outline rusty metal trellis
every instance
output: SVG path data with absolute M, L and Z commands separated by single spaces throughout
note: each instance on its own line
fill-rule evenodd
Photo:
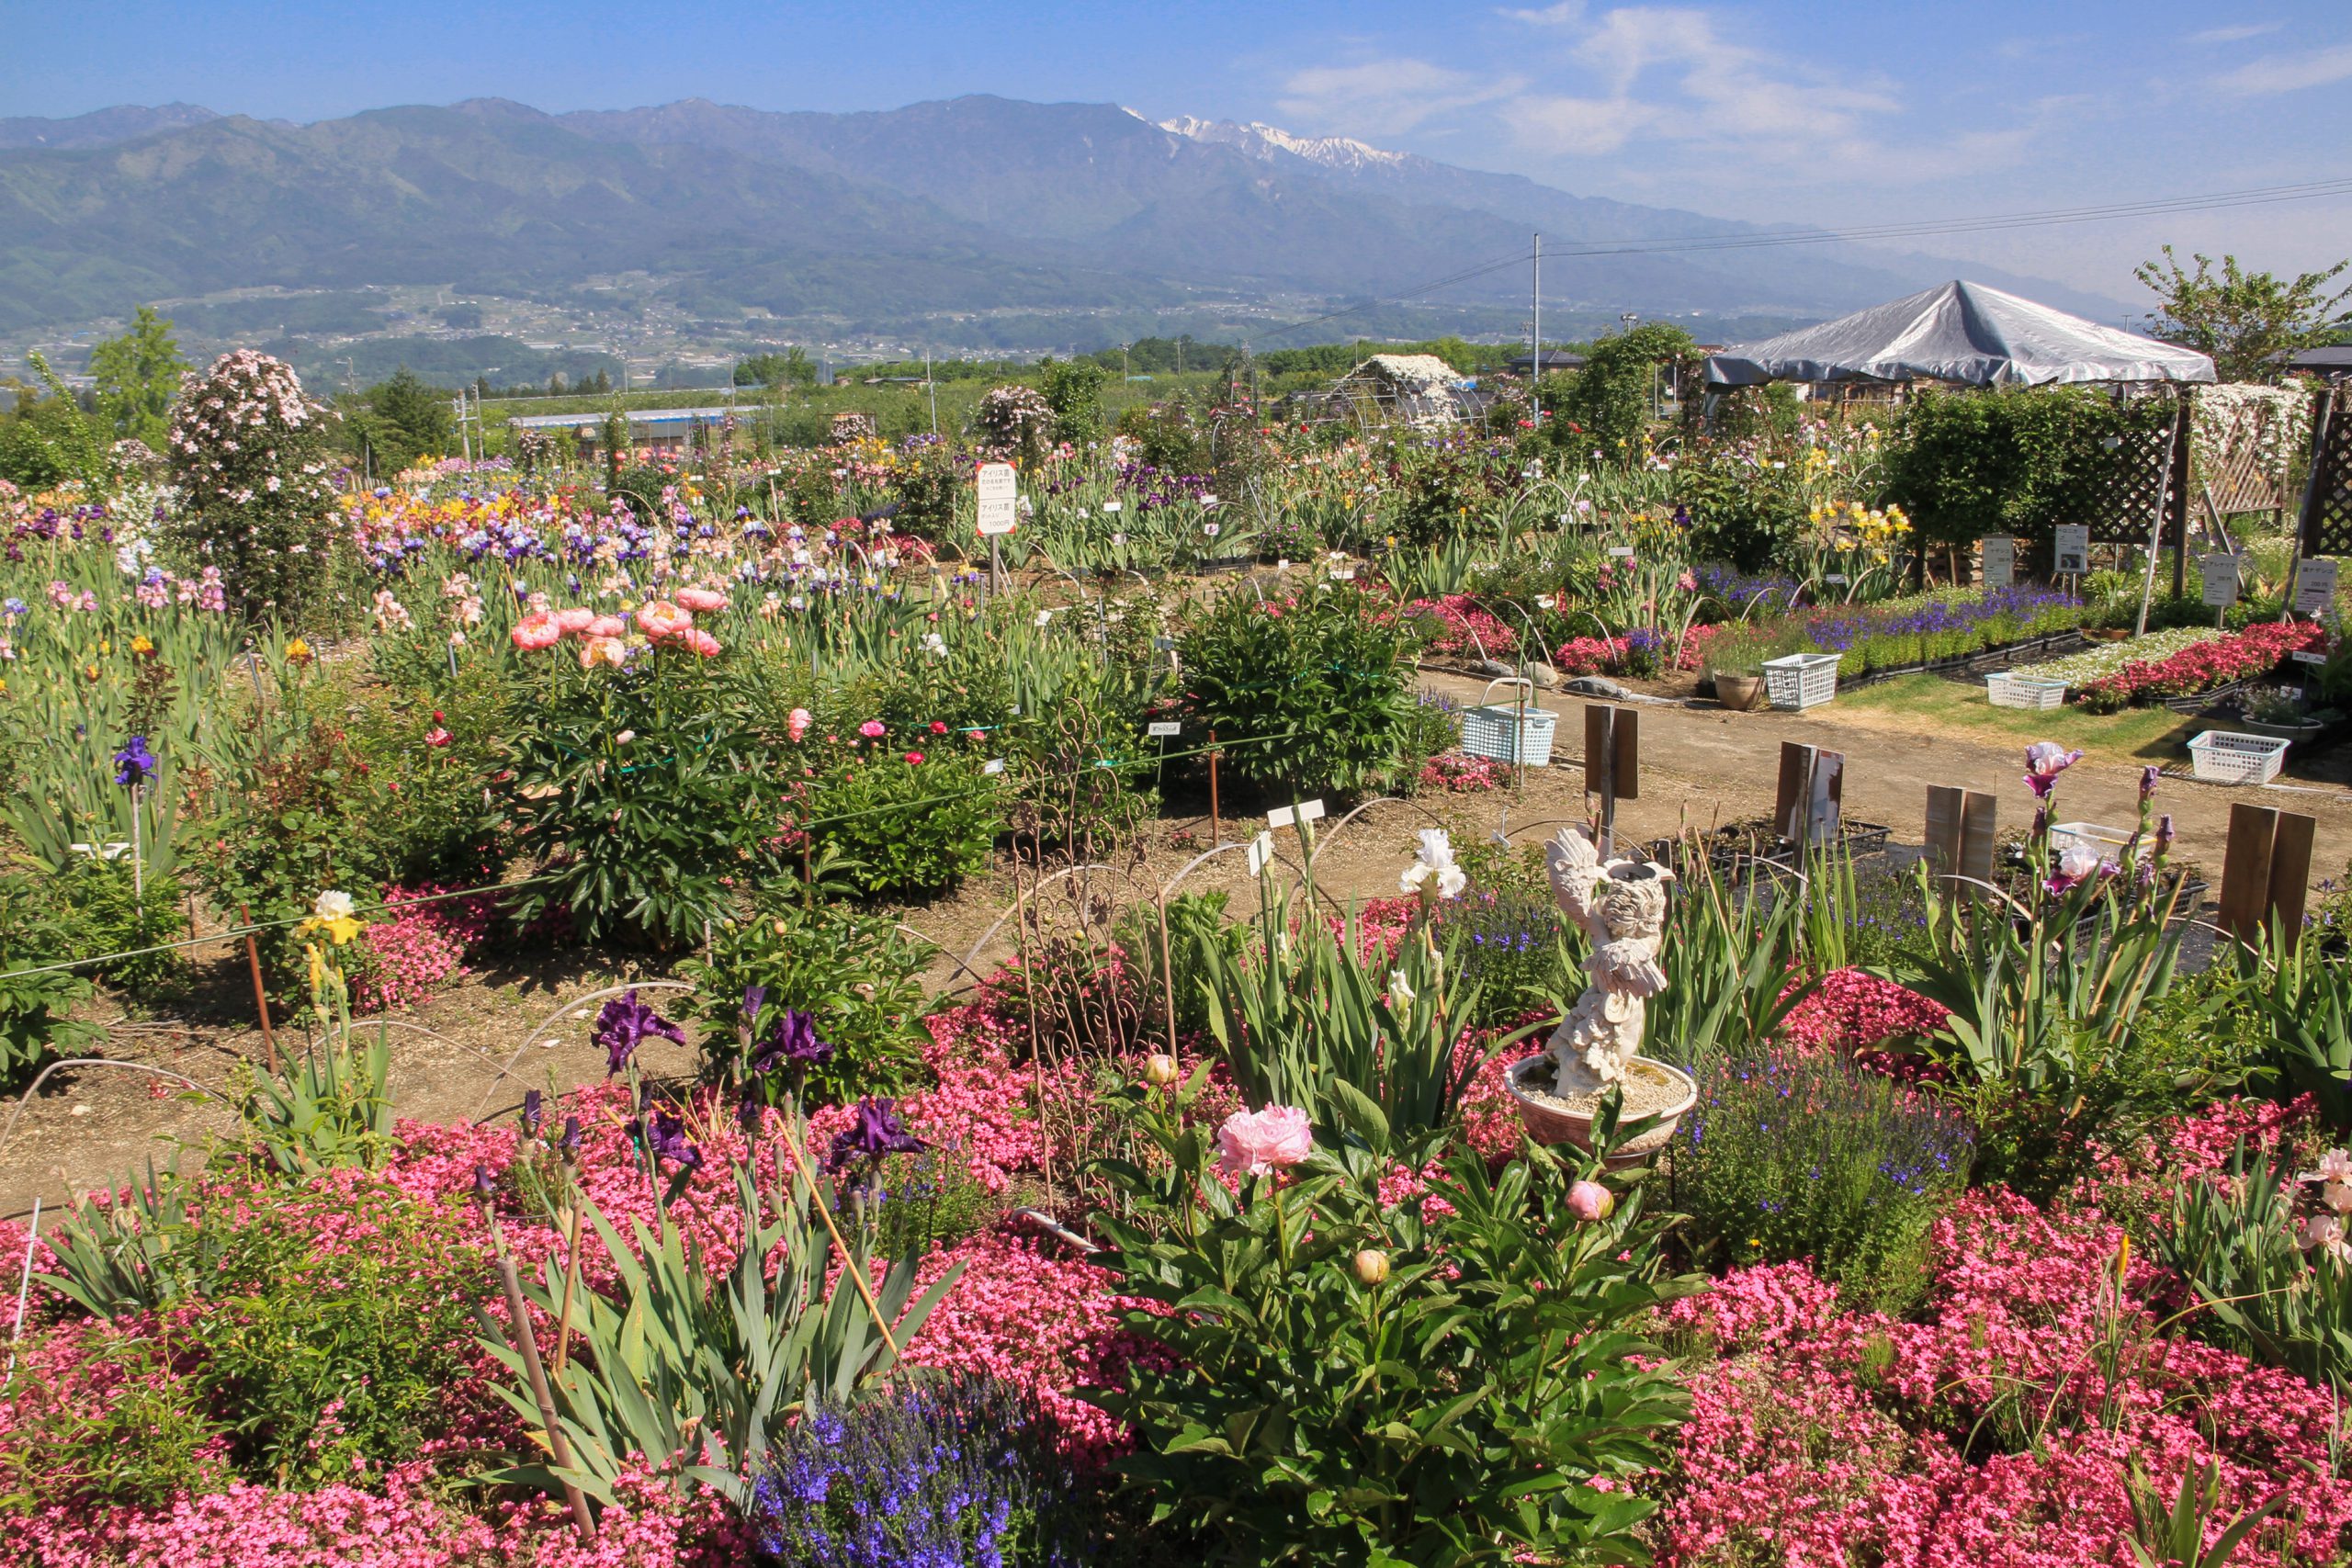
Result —
M 2304 558 L 2352 555 L 2352 417 L 2335 407 L 2337 391 L 2328 388 L 2315 400 L 2312 462 L 2299 522 L 2299 553 Z

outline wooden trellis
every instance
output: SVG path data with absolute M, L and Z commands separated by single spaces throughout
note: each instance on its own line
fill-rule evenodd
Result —
M 2337 408 L 2335 389 L 2323 389 L 2314 403 L 2312 462 L 2300 517 L 2299 553 L 2305 558 L 2352 555 L 2352 418 Z
M 2189 425 L 2192 412 L 2188 392 L 2177 394 L 2176 416 L 2165 424 L 2122 436 L 2103 472 L 2087 477 L 2069 511 L 2088 525 L 2093 543 L 2146 547 L 2153 537 L 2174 550 L 2173 592 L 2177 595 L 2185 590 L 2187 525 L 2191 458 Z
M 2206 444 L 2212 459 L 2201 465 L 2200 479 L 2211 497 L 2214 509 L 2221 515 L 2269 511 L 2283 512 L 2290 501 L 2286 473 L 2268 460 L 2264 450 L 2274 412 L 2261 403 L 2241 403 L 2228 418 L 2227 426 Z

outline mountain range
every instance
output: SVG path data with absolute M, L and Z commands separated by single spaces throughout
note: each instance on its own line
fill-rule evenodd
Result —
M 258 287 L 307 289 L 427 284 L 559 304 L 620 275 L 643 275 L 676 310 L 698 318 L 836 321 L 876 331 L 961 312 L 1031 318 L 1214 308 L 1279 332 L 1284 322 L 1384 299 L 1492 261 L 1495 269 L 1410 299 L 1424 317 L 1505 332 L 1525 315 L 1530 234 L 1544 232 L 1546 324 L 1612 321 L 1618 311 L 1814 320 L 1962 274 L 1960 264 L 1841 245 L 1578 255 L 1578 249 L 1770 231 L 1690 212 L 1593 198 L 1339 138 L 1296 137 L 1269 126 L 1148 118 L 1114 105 L 1025 103 L 981 95 L 865 114 L 770 112 L 690 99 L 652 108 L 548 114 L 502 99 L 389 108 L 303 125 L 213 114 L 187 105 L 108 109 L 70 119 L 0 119 L 0 331 L 65 325 L 126 313 L 130 304 Z M 1966 275 L 2067 308 L 2112 316 L 2116 303 L 2055 284 L 1969 265 Z M 1288 341 L 1366 330 L 1355 318 Z

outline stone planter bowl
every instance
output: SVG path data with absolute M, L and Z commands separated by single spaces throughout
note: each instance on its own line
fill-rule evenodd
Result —
M 1568 1144 L 1590 1153 L 1592 1146 L 1592 1115 L 1565 1111 L 1530 1096 L 1521 1087 L 1522 1079 L 1532 1074 L 1549 1074 L 1554 1064 L 1548 1055 L 1534 1055 L 1510 1066 L 1506 1081 L 1525 1126 L 1535 1142 L 1546 1145 Z M 1642 1055 L 1634 1061 L 1668 1076 L 1682 1087 L 1682 1092 L 1650 1128 L 1620 1145 L 1603 1162 L 1610 1169 L 1634 1165 L 1658 1153 L 1674 1135 L 1680 1116 L 1690 1111 L 1698 1098 L 1696 1081 L 1679 1069 Z
M 1766 689 L 1765 678 L 1760 675 L 1734 675 L 1719 673 L 1713 679 L 1719 704 L 1723 708 L 1733 711 L 1752 711 L 1762 705 Z

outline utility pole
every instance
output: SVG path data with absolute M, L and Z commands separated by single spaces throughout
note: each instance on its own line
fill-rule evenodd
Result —
M 1540 397 L 1540 384 L 1543 372 L 1540 309 L 1541 232 L 1537 231 L 1532 236 L 1531 335 L 1532 339 L 1531 374 L 1531 404 L 1532 423 L 1540 430 L 1542 415 Z
M 925 351 L 925 380 L 929 401 L 931 432 L 935 440 L 938 435 L 938 427 L 935 378 L 933 372 L 931 349 L 927 345 Z

